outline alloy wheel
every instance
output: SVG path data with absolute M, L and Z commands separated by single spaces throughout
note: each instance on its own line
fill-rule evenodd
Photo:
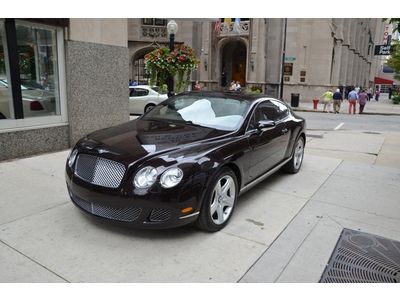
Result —
M 232 211 L 234 205 L 236 193 L 236 189 L 234 179 L 229 175 L 225 175 L 218 180 L 214 188 L 212 195 L 212 200 L 210 206 L 210 212 L 212 221 L 216 224 L 220 225 L 227 221 Z
M 301 168 L 300 167 L 303 159 L 304 153 L 304 142 L 302 138 L 299 138 L 297 142 L 294 154 L 294 165 L 295 169 Z

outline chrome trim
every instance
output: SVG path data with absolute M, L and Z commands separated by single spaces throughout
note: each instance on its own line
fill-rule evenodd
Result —
M 278 170 L 284 165 L 291 160 L 293 155 L 269 171 L 263 175 L 259 177 L 245 186 L 241 189 L 239 195 L 241 195 L 246 192 L 251 188 L 259 183 L 274 173 Z
M 197 215 L 201 212 L 197 212 L 184 216 L 178 218 L 180 219 L 184 219 L 192 217 Z

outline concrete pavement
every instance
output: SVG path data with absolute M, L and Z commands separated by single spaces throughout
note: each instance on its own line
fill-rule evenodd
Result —
M 400 205 L 399 196 L 400 165 L 395 153 L 400 141 L 400 136 L 395 133 L 376 135 L 348 131 L 340 133 L 334 131 L 320 133 L 319 137 L 309 137 L 306 146 L 306 154 L 302 169 L 296 176 L 278 173 L 263 182 L 240 198 L 232 220 L 224 230 L 213 234 L 205 233 L 191 227 L 160 231 L 134 230 L 112 226 L 94 220 L 80 212 L 69 200 L 64 181 L 64 166 L 68 151 L 54 153 L 0 163 L 1 192 L 0 203 L 0 282 L 317 282 L 321 275 L 343 228 L 349 228 L 400 240 Z

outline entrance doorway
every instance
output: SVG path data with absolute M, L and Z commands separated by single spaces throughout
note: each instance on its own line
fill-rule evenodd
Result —
M 230 41 L 223 46 L 221 53 L 221 59 L 222 63 L 221 68 L 221 86 L 229 86 L 231 81 L 239 81 L 242 87 L 246 85 L 246 63 L 247 53 L 246 46 L 244 42 L 238 41 Z
M 130 79 L 138 84 L 145 84 L 145 86 L 148 82 L 149 76 L 146 71 L 145 69 L 144 56 L 148 53 L 154 50 L 154 48 L 146 48 L 140 50 L 135 53 L 132 59 L 132 74 L 130 75 Z

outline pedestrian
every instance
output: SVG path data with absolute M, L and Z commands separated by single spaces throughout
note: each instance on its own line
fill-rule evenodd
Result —
M 380 91 L 378 88 L 375 93 L 375 100 L 378 101 L 379 101 Z
M 366 103 L 368 98 L 368 95 L 365 90 L 361 90 L 361 93 L 358 95 L 359 99 L 358 98 L 359 106 L 359 114 L 362 114 Z
M 194 90 L 201 90 L 202 88 L 202 87 L 199 81 L 195 81 Z
M 329 89 L 322 95 L 321 96 L 323 105 L 324 103 L 323 111 L 326 112 L 331 112 L 331 106 L 333 99 L 333 94 L 331 90 Z
M 236 81 L 236 85 L 235 90 L 236 91 L 240 92 L 241 90 L 241 86 L 239 81 Z
M 354 115 L 356 112 L 356 104 L 359 97 L 355 89 L 354 89 L 348 94 L 349 110 L 349 114 L 353 113 L 352 112 L 352 110 Z
M 367 91 L 368 99 L 366 100 L 370 101 L 372 97 L 372 89 L 370 86 Z
M 388 90 L 388 95 L 389 101 L 391 99 L 393 90 L 392 87 L 389 87 Z
M 229 87 L 229 91 L 235 91 L 236 89 L 236 85 L 235 81 L 232 81 Z
M 341 103 L 343 100 L 342 95 L 339 88 L 338 88 L 333 95 L 333 109 L 335 114 L 338 114 L 340 111 Z

